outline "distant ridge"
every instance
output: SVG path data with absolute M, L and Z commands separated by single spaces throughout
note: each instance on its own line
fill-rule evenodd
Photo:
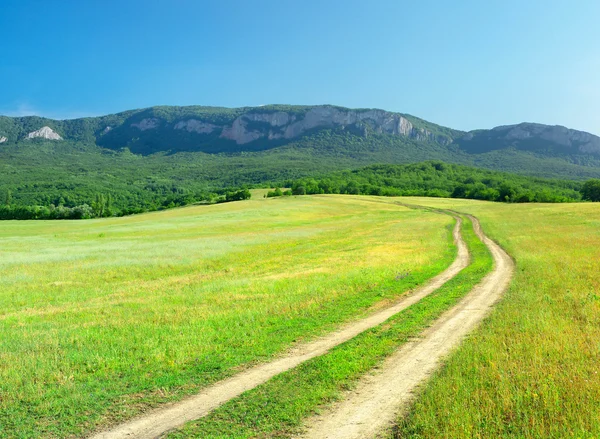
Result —
M 329 105 L 309 106 L 270 105 L 261 107 L 229 108 L 190 106 L 186 107 L 155 107 L 99 117 L 64 120 L 55 120 L 38 117 L 0 117 L 0 136 L 7 138 L 6 143 L 16 143 L 33 137 L 90 143 L 111 149 L 127 147 L 133 152 L 145 155 L 161 151 L 198 151 L 211 153 L 270 149 L 297 139 L 306 134 L 322 129 L 339 129 L 363 136 L 373 133 L 407 137 L 411 139 L 448 145 L 465 133 L 435 125 L 411 116 L 377 109 L 351 109 Z M 41 130 L 56 133 L 56 137 L 37 135 Z
M 137 175 L 149 179 L 151 187 L 156 188 L 168 168 L 181 175 L 178 182 L 191 178 L 208 187 L 234 186 L 293 178 L 374 164 L 400 164 L 434 160 L 542 177 L 581 180 L 600 177 L 600 136 L 563 127 L 526 123 L 466 132 L 438 125 L 411 115 L 376 109 L 352 109 L 331 105 L 300 106 L 294 105 L 267 105 L 258 107 L 229 108 L 197 106 L 161 106 L 127 111 L 116 114 L 67 120 L 55 120 L 36 116 L 22 117 L 0 116 L 0 176 L 0 188 L 10 186 L 28 191 L 27 184 L 58 186 L 54 178 L 77 177 L 73 185 L 83 184 L 89 178 L 103 179 L 102 185 L 128 173 L 136 157 Z M 36 180 L 33 173 L 45 176 Z
M 447 146 L 454 145 L 468 154 L 479 154 L 510 148 L 554 157 L 561 156 L 574 163 L 582 162 L 574 156 L 591 156 L 600 159 L 600 136 L 563 127 L 529 123 L 496 127 L 492 129 L 467 132 L 446 128 L 410 115 L 375 109 L 351 109 L 330 105 L 306 106 L 282 105 L 266 105 L 258 107 L 228 108 L 193 106 L 161 106 L 129 111 L 111 115 L 67 120 L 55 120 L 35 116 L 25 117 L 12 117 L 0 116 L 0 144 L 14 144 L 33 138 L 79 142 L 116 150 L 126 147 L 132 152 L 144 155 L 160 152 L 193 151 L 215 153 L 267 150 L 291 143 L 304 136 L 323 130 L 335 130 L 366 138 L 370 135 L 400 136 L 410 140 Z
M 518 149 L 541 152 L 550 151 L 567 154 L 585 154 L 600 155 L 600 137 L 586 132 L 571 129 L 557 125 L 553 126 L 534 123 L 523 123 L 514 125 L 499 126 L 489 130 L 481 130 L 469 132 L 457 141 L 467 152 L 474 153 L 501 149 L 513 146 Z

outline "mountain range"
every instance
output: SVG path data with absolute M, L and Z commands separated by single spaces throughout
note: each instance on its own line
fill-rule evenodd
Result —
M 538 177 L 580 180 L 600 177 L 600 136 L 563 127 L 528 123 L 467 132 L 441 126 L 410 115 L 375 109 L 351 109 L 329 105 L 310 106 L 270 105 L 257 107 L 233 108 L 190 106 L 183 107 L 163 106 L 127 111 L 112 115 L 66 120 L 55 120 L 36 116 L 22 117 L 0 117 L 0 191 L 10 191 L 14 199 L 26 203 L 48 203 L 78 193 L 80 202 L 98 191 L 140 194 L 149 189 L 162 191 L 209 190 L 246 184 L 265 184 L 379 163 L 396 164 L 433 160 L 517 173 Z
M 579 162 L 588 159 L 600 159 L 600 136 L 563 127 L 529 123 L 465 132 L 440 126 L 409 115 L 374 109 L 351 109 L 327 105 L 307 106 L 272 105 L 231 109 L 227 108 L 191 106 L 187 107 L 155 107 L 105 116 L 67 120 L 55 120 L 34 116 L 15 118 L 0 116 L 0 144 L 13 144 L 36 138 L 87 143 L 114 150 L 128 148 L 131 152 L 144 155 L 167 151 L 171 153 L 182 152 L 226 153 L 265 150 L 276 148 L 322 130 L 334 130 L 366 138 L 372 135 L 399 136 L 418 142 L 432 143 L 448 147 L 457 146 L 463 152 L 470 154 L 482 154 L 497 150 L 512 149 Z

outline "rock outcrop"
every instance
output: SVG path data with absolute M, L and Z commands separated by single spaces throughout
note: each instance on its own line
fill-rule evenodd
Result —
M 529 123 L 465 132 L 438 125 L 410 115 L 375 109 L 352 109 L 330 105 L 268 105 L 257 107 L 229 108 L 194 106 L 180 107 L 160 106 L 86 119 L 55 120 L 36 117 L 13 118 L 0 116 L 0 149 L 6 151 L 7 146 L 32 139 L 65 140 L 69 142 L 91 144 L 110 150 L 128 149 L 131 153 L 146 155 L 161 153 L 197 152 L 209 154 L 246 154 L 289 146 L 293 148 L 323 148 L 344 153 L 361 150 L 366 157 L 372 151 L 389 148 L 389 155 L 403 152 L 395 150 L 405 147 L 419 149 L 419 158 L 439 155 L 444 160 L 456 154 L 463 160 L 465 154 L 503 154 L 503 150 L 509 150 L 510 160 L 514 159 L 514 151 L 523 151 L 536 156 L 566 159 L 570 163 L 596 167 L 600 161 L 600 136 L 563 127 Z
M 218 128 L 217 126 L 209 123 L 206 123 L 196 119 L 189 119 L 184 121 L 181 121 L 175 124 L 174 129 L 182 130 L 186 130 L 188 132 L 195 132 L 201 134 L 210 134 Z
M 368 128 L 377 133 L 384 133 L 409 137 L 421 141 L 433 141 L 444 144 L 450 144 L 453 139 L 443 136 L 436 136 L 423 128 L 419 129 L 415 128 L 411 122 L 401 115 L 381 110 L 352 110 L 329 106 L 321 106 L 308 109 L 303 115 L 288 114 L 282 111 L 262 113 L 258 111 L 247 113 L 235 119 L 231 126 L 224 126 L 220 137 L 235 141 L 239 145 L 251 142 L 261 138 L 274 139 L 292 139 L 300 136 L 310 130 L 318 128 L 345 128 L 351 126 L 358 126 L 364 129 Z
M 146 118 L 139 121 L 141 122 L 136 123 L 132 123 L 131 126 L 137 128 L 142 131 L 144 131 L 152 129 L 156 129 L 160 124 L 160 120 L 156 118 Z
M 26 137 L 28 139 L 41 138 L 49 140 L 63 140 L 62 137 L 49 127 L 45 126 L 37 130 L 29 133 Z
M 490 130 L 497 135 L 501 135 L 508 141 L 524 141 L 534 139 L 540 141 L 545 141 L 571 150 L 575 150 L 585 154 L 588 153 L 596 154 L 600 153 L 600 138 L 589 133 L 566 128 L 562 126 L 554 126 L 531 123 L 523 123 L 518 125 L 500 126 Z

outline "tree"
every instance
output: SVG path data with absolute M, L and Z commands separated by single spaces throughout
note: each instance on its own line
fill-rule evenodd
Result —
M 503 183 L 500 185 L 499 192 L 499 201 L 504 201 L 508 202 L 513 201 L 517 193 L 516 189 L 510 184 L 508 183 Z
M 226 194 L 225 201 L 229 202 L 230 201 L 236 201 L 249 199 L 251 198 L 251 194 L 249 190 L 247 189 L 243 189 L 235 192 L 227 192 Z
M 273 191 L 269 191 L 267 194 L 267 198 L 274 197 L 278 197 L 283 195 L 283 193 L 280 188 L 277 188 Z
M 306 194 L 306 190 L 304 186 L 298 186 L 294 188 L 293 189 L 292 191 L 294 195 L 304 195 Z
M 95 200 L 92 204 L 92 208 L 95 216 L 98 217 L 103 217 L 106 205 L 106 200 L 104 196 L 105 195 L 98 193 L 100 194 L 96 194 Z
M 458 184 L 454 189 L 451 195 L 452 198 L 466 198 L 467 196 L 467 186 L 463 184 Z
M 12 201 L 12 196 L 11 191 L 7 189 L 5 197 L 5 203 L 3 203 L 7 206 L 10 206 Z
M 92 209 L 89 205 L 85 204 L 79 206 L 77 206 L 72 209 L 71 217 L 74 219 L 87 219 L 92 218 L 93 214 L 93 210 Z
M 359 195 L 360 194 L 360 190 L 359 185 L 356 181 L 352 180 L 350 180 L 345 187 L 342 192 L 344 192 L 347 194 L 355 195 Z
M 585 182 L 581 189 L 582 199 L 586 200 L 598 202 L 600 201 L 600 179 L 593 179 Z

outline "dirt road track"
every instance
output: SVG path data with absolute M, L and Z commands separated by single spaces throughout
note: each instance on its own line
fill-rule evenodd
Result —
M 415 388 L 430 376 L 439 365 L 441 359 L 460 343 L 463 338 L 481 322 L 507 287 L 514 271 L 513 261 L 504 250 L 484 235 L 477 219 L 471 217 L 477 234 L 490 250 L 495 262 L 494 270 L 455 307 L 447 312 L 422 334 L 420 338 L 405 345 L 396 353 L 387 359 L 377 373 L 364 379 L 349 396 L 321 415 L 310 420 L 308 430 L 301 437 L 305 439 L 364 439 L 375 438 L 379 432 L 389 427 L 411 400 Z
M 457 257 L 450 267 L 423 286 L 390 307 L 377 312 L 366 318 L 349 324 L 335 332 L 295 349 L 286 355 L 269 363 L 255 367 L 204 389 L 198 394 L 187 398 L 181 401 L 147 413 L 142 416 L 108 430 L 92 435 L 90 439 L 151 439 L 159 437 L 165 433 L 188 422 L 205 416 L 224 403 L 284 372 L 310 359 L 324 354 L 331 349 L 365 331 L 382 323 L 392 316 L 412 305 L 439 288 L 469 264 L 468 251 L 460 233 L 461 220 L 456 216 L 457 222 L 452 233 L 458 249 Z

